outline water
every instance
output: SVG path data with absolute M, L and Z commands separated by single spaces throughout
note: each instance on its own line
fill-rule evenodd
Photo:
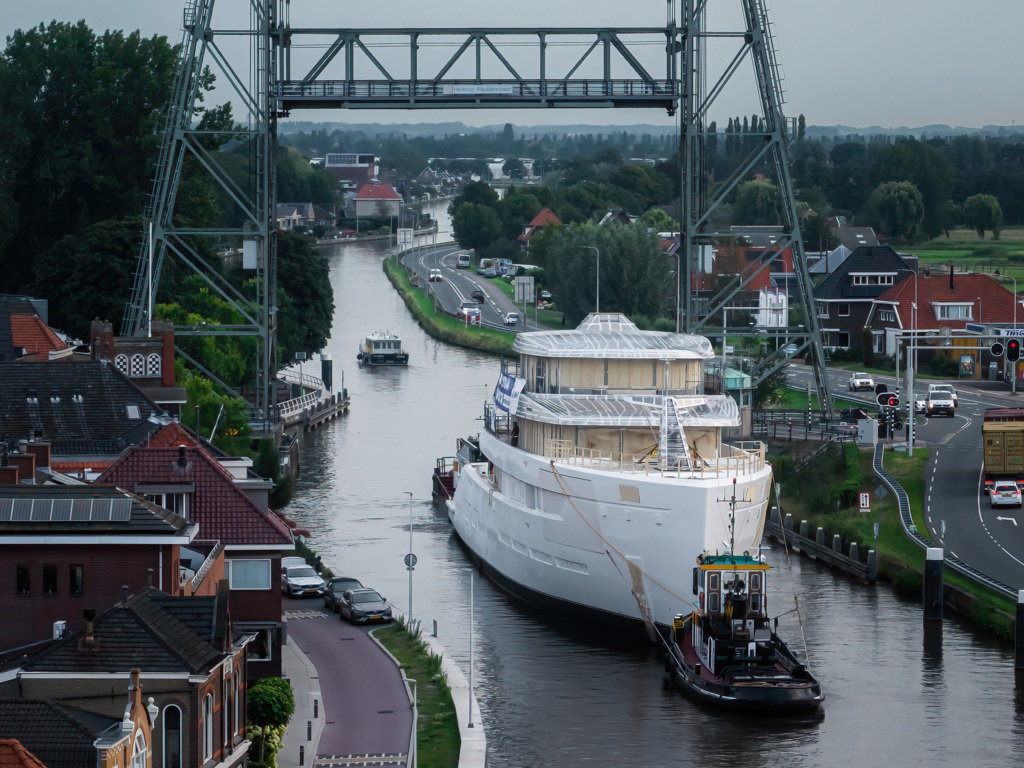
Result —
M 473 680 L 489 742 L 491 768 L 534 766 L 848 766 L 853 763 L 901 765 L 1006 766 L 1018 764 L 1024 743 L 1024 699 L 1014 688 L 1012 653 L 976 637 L 952 620 L 944 621 L 938 649 L 926 642 L 920 605 L 901 601 L 885 586 L 860 586 L 807 562 L 772 551 L 771 612 L 777 616 L 791 610 L 798 598 L 803 630 L 795 612 L 781 617 L 780 632 L 806 658 L 827 694 L 824 717 L 800 721 L 756 719 L 705 709 L 662 687 L 662 672 L 649 649 L 617 646 L 611 639 L 591 636 L 586 627 L 553 627 L 514 603 L 479 576 L 475 576 Z M 287 513 L 313 532 L 312 544 L 334 570 L 359 577 L 403 609 L 409 604 L 409 580 L 402 559 L 409 550 L 410 507 L 413 521 L 413 550 L 420 559 L 413 576 L 413 613 L 429 630 L 436 619 L 440 640 L 465 671 L 469 669 L 470 566 L 445 517 L 430 505 L 430 478 L 435 458 L 453 453 L 456 436 L 479 432 L 481 407 L 494 385 L 497 360 L 440 343 L 423 334 L 382 273 L 386 243 L 336 246 L 329 254 L 337 311 L 329 350 L 353 400 L 349 415 L 304 438 L 301 476 Z M 354 356 L 361 336 L 384 327 L 399 334 L 411 355 L 409 368 L 357 369 Z M 438 210 L 443 232 L 447 218 Z

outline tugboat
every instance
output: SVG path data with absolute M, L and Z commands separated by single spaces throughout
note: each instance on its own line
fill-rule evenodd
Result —
M 392 365 L 408 365 L 409 355 L 404 350 L 400 338 L 389 331 L 376 331 L 365 337 L 360 345 L 356 358 L 359 365 L 379 366 Z
M 697 597 L 697 608 L 687 616 L 676 615 L 670 632 L 665 663 L 668 684 L 679 686 L 695 699 L 726 707 L 768 714 L 790 713 L 817 709 L 824 700 L 820 684 L 796 657 L 771 626 L 767 610 L 767 573 L 770 567 L 761 557 L 753 557 L 749 553 L 714 555 L 705 552 L 698 557 L 693 573 L 693 592 Z

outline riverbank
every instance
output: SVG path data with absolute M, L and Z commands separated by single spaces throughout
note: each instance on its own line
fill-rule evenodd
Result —
M 391 259 L 386 258 L 382 260 L 382 267 L 387 277 L 421 327 L 432 337 L 438 340 L 458 346 L 500 356 L 513 356 L 514 333 L 477 326 L 467 325 L 455 318 L 437 313 L 432 302 L 422 289 L 412 285 L 404 268 L 395 266 Z

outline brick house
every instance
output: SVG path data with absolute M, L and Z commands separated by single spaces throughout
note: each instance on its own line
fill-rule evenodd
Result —
M 197 445 L 180 445 L 176 447 L 136 446 L 128 450 L 98 478 L 98 482 L 116 485 L 175 511 L 199 527 L 201 538 L 218 541 L 224 547 L 224 574 L 229 583 L 232 616 L 238 628 L 258 635 L 249 656 L 250 670 L 255 678 L 280 675 L 280 649 L 283 635 L 282 606 L 279 578 L 281 557 L 294 550 L 292 530 L 288 522 L 265 505 L 265 495 L 249 493 L 242 478 L 236 477 L 208 451 Z
M 914 266 L 888 246 L 863 246 L 858 248 L 815 289 L 814 298 L 825 347 L 860 351 L 862 344 L 862 329 L 868 324 L 876 299 L 892 287 L 900 284 L 915 273 Z
M 380 217 L 382 211 L 387 211 L 382 215 L 398 218 L 400 211 L 401 198 L 391 185 L 384 183 L 370 183 L 362 185 L 354 199 L 354 212 L 356 217 Z
M 0 694 L 12 699 L 15 690 L 23 700 L 53 701 L 84 716 L 115 718 L 123 723 L 128 713 L 122 701 L 111 695 L 112 688 L 129 683 L 132 700 L 129 705 L 134 718 L 144 694 L 152 728 L 149 740 L 153 768 L 231 768 L 244 764 L 249 744 L 245 731 L 247 647 L 254 636 L 238 631 L 232 623 L 226 582 L 222 582 L 213 596 L 173 597 L 150 587 L 126 597 L 78 630 L 22 660 L 19 665 L 0 674 Z M 6 728 L 0 735 L 22 738 L 13 728 Z M 26 702 L 0 701 L 0 709 Z M 140 768 L 132 762 L 116 768 Z M 58 763 L 48 768 L 64 768 Z
M 172 595 L 212 594 L 218 578 L 223 576 L 223 552 L 214 543 L 198 541 L 199 528 L 194 522 L 113 486 L 83 485 L 19 485 L 0 485 L 0 614 L 6 618 L 0 625 L 0 648 L 10 649 L 53 638 L 56 622 L 64 622 L 68 631 L 80 628 L 84 609 L 103 609 L 121 600 L 125 586 L 134 591 L 153 584 Z M 205 553 L 186 582 L 179 570 L 182 551 Z

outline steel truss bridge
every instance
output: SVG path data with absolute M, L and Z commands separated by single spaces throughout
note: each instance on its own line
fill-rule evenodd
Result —
M 216 0 L 185 0 L 180 59 L 152 190 L 145 214 L 146 228 L 122 334 L 146 334 L 166 261 L 175 258 L 233 307 L 242 321 L 235 325 L 175 328 L 178 335 L 250 335 L 259 340 L 254 410 L 257 420 L 271 418 L 277 362 L 276 157 L 278 120 L 302 109 L 658 108 L 678 117 L 682 176 L 680 269 L 676 270 L 679 330 L 708 335 L 750 335 L 750 328 L 727 328 L 727 308 L 757 276 L 791 251 L 805 325 L 788 335 L 812 360 L 819 400 L 831 414 L 821 335 L 799 229 L 789 169 L 787 124 L 782 111 L 783 93 L 766 0 L 737 0 L 735 29 L 708 29 L 708 0 L 666 0 L 666 25 L 631 28 L 390 28 L 292 27 L 291 0 L 249 0 L 222 25 L 214 22 Z M 737 233 L 718 228 L 720 209 L 737 186 L 760 168 L 769 168 L 778 186 L 782 225 L 770 228 L 774 242 L 756 262 L 699 297 L 696 289 L 707 266 L 708 249 L 735 242 Z M 752 107 L 763 126 L 747 156 L 728 180 L 713 187 L 709 171 L 709 116 L 718 98 L 745 65 L 758 95 Z M 199 119 L 205 70 L 209 68 L 232 89 L 237 127 L 230 135 L 247 150 L 248 179 L 241 182 L 222 167 L 209 147 L 211 135 L 225 133 L 202 128 Z M 232 226 L 184 228 L 175 221 L 175 207 L 184 176 L 204 173 L 233 207 Z M 242 239 L 250 288 L 239 290 L 210 264 L 213 243 Z M 707 68 L 709 45 L 732 45 L 733 56 L 719 73 Z M 787 358 L 777 352 L 764 359 L 753 373 L 755 384 L 786 364 Z M 200 360 L 189 360 L 212 377 Z

